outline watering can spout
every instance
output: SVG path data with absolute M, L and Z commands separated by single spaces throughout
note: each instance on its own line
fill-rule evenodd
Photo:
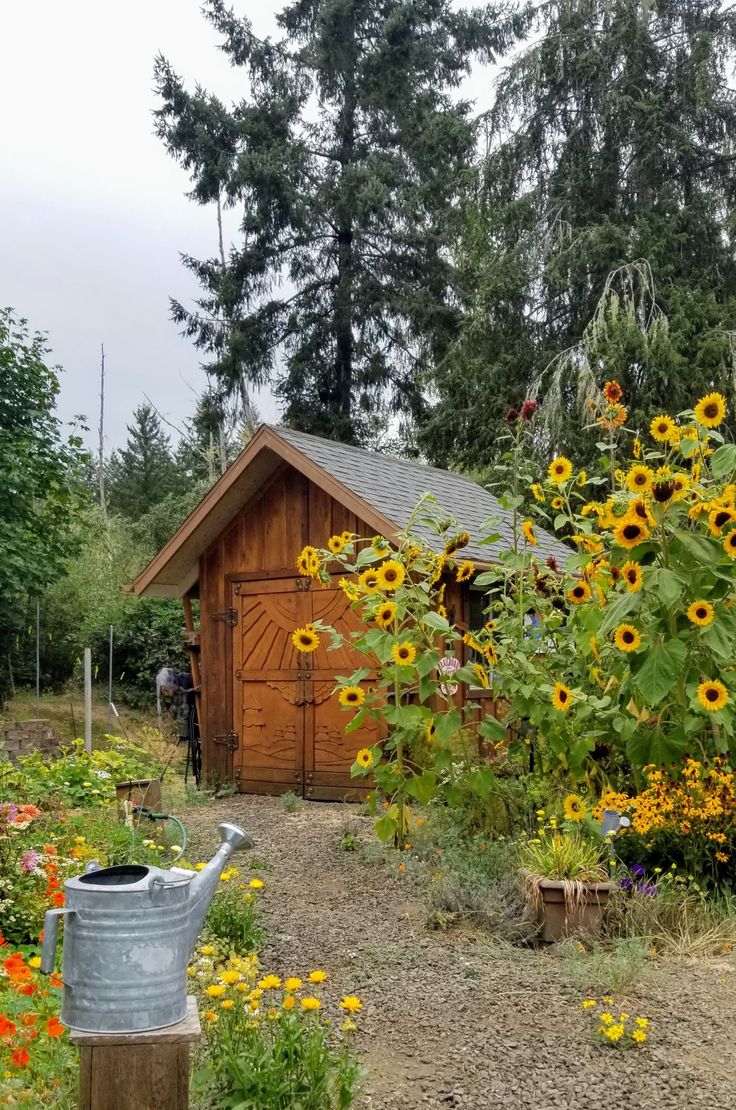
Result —
M 194 948 L 210 903 L 217 888 L 218 882 L 228 860 L 234 851 L 240 848 L 251 848 L 255 845 L 253 839 L 239 827 L 229 822 L 223 822 L 217 828 L 223 838 L 218 850 L 202 871 L 197 874 L 190 884 L 189 917 L 188 924 L 190 953 Z

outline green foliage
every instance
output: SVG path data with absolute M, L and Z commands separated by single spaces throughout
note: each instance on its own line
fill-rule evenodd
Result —
M 299 810 L 301 803 L 301 799 L 292 791 L 288 791 L 281 795 L 280 800 L 282 807 L 287 814 L 294 814 Z
M 287 424 L 348 442 L 369 441 L 387 427 L 384 404 L 389 400 L 403 413 L 421 408 L 420 373 L 433 358 L 439 358 L 455 328 L 454 275 L 446 247 L 475 141 L 469 103 L 452 95 L 476 58 L 487 58 L 511 39 L 511 25 L 503 24 L 491 7 L 459 11 L 444 0 L 381 0 L 370 4 L 349 0 L 311 0 L 287 4 L 278 17 L 283 39 L 263 41 L 220 0 L 209 0 L 204 10 L 232 64 L 243 69 L 250 95 L 231 108 L 199 87 L 189 94 L 170 64 L 159 56 L 154 74 L 162 104 L 157 113 L 158 132 L 170 152 L 191 174 L 193 199 L 202 205 L 221 201 L 245 213 L 242 242 L 220 261 L 184 259 L 204 291 L 193 311 L 174 301 L 172 314 L 198 346 L 214 355 L 210 369 L 224 383 L 236 388 L 242 377 L 260 386 L 283 364 L 277 383 Z
M 604 863 L 604 846 L 600 839 L 596 841 L 571 830 L 554 830 L 547 835 L 522 842 L 519 854 L 519 864 L 536 877 L 560 881 L 581 882 L 605 881 L 609 876 Z
M 243 891 L 240 885 L 232 881 L 225 883 L 220 882 L 207 912 L 204 927 L 204 939 L 208 941 L 212 938 L 225 944 L 231 950 L 242 954 L 255 953 L 260 949 L 263 938 L 263 931 L 260 926 L 258 915 L 258 894 L 251 890 Z
M 586 997 L 605 995 L 627 995 L 647 980 L 651 956 L 651 946 L 647 937 L 632 937 L 612 938 L 608 944 L 597 943 L 589 946 L 570 940 L 564 941 L 561 947 L 563 974 L 573 988 Z
M 170 450 L 168 437 L 164 433 L 159 417 L 148 403 L 134 409 L 132 424 L 128 425 L 128 436 L 126 447 L 113 453 L 107 464 L 107 497 L 111 510 L 133 520 L 146 513 L 167 496 L 176 490 L 177 470 Z
M 115 782 L 154 777 L 158 769 L 149 753 L 118 737 L 107 737 L 110 747 L 87 753 L 82 740 L 78 740 L 53 760 L 46 760 L 37 752 L 21 757 L 16 764 L 0 761 L 0 800 L 28 803 L 53 810 L 60 806 L 104 808 L 115 803 Z

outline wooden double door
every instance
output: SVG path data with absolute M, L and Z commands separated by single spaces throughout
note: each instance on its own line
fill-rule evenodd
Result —
M 234 754 L 234 772 L 240 791 L 279 794 L 290 790 L 309 798 L 333 799 L 359 795 L 367 788 L 365 779 L 350 779 L 350 770 L 358 748 L 370 746 L 380 738 L 377 724 L 370 720 L 358 731 L 345 733 L 351 714 L 340 707 L 334 690 L 337 675 L 347 676 L 366 662 L 349 644 L 349 633 L 361 626 L 338 584 L 325 588 L 307 578 L 233 580 L 232 677 L 232 719 L 239 746 Z M 322 635 L 316 652 L 302 653 L 295 650 L 291 638 L 294 629 L 321 619 L 346 637 L 346 642 L 335 650 L 327 651 L 331 637 Z M 375 677 L 371 675 L 362 682 L 367 689 Z

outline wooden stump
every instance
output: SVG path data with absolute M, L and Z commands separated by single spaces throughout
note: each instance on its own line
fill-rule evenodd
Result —
M 195 998 L 187 998 L 187 1015 L 180 1023 L 162 1029 L 138 1033 L 120 1034 L 89 1033 L 70 1029 L 70 1042 L 80 1047 L 79 1110 L 187 1110 L 189 1103 L 189 1078 L 191 1045 L 200 1039 L 201 1030 Z

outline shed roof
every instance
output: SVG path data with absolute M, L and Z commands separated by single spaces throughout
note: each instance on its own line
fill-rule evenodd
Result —
M 131 589 L 138 595 L 183 596 L 197 581 L 199 557 L 282 463 L 287 462 L 343 503 L 370 527 L 389 536 L 405 527 L 421 495 L 431 493 L 443 511 L 453 515 L 472 538 L 464 553 L 475 562 L 489 565 L 502 550 L 508 550 L 512 541 L 511 514 L 483 487 L 463 475 L 285 428 L 263 425 L 221 479 L 212 487 L 175 534 L 134 581 Z M 536 529 L 539 556 L 543 560 L 552 554 L 563 562 L 571 551 L 545 530 Z M 493 544 L 480 545 L 481 525 L 492 517 L 501 538 Z M 412 529 L 439 550 L 441 542 L 428 526 L 418 524 Z

